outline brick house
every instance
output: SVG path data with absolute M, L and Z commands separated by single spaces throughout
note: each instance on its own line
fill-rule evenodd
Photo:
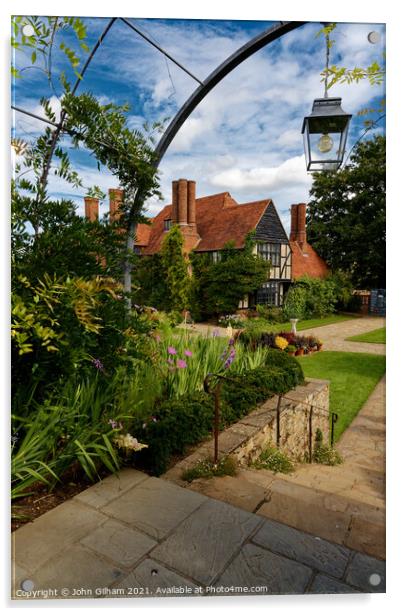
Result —
M 280 306 L 291 282 L 304 274 L 316 277 L 324 277 L 329 272 L 325 263 L 308 243 L 306 237 L 306 205 L 302 203 L 291 206 L 291 231 L 288 237 L 272 200 L 268 199 L 248 203 L 240 204 L 227 192 L 196 198 L 196 182 L 184 179 L 172 182 L 172 203 L 166 206 L 147 224 L 138 224 L 135 248 L 140 255 L 152 255 L 160 251 L 164 236 L 173 224 L 178 224 L 184 237 L 184 251 L 187 255 L 192 250 L 199 253 L 208 253 L 213 262 L 219 260 L 221 252 L 227 242 L 232 241 L 237 249 L 243 249 L 248 232 L 254 231 L 257 242 L 255 250 L 261 257 L 271 262 L 270 279 L 252 296 L 245 297 L 240 303 L 240 308 L 247 308 L 256 304 L 264 304 Z M 110 219 L 115 219 L 118 214 L 118 205 L 122 198 L 122 191 L 118 189 L 110 189 Z M 97 199 L 85 198 L 86 216 L 93 219 L 97 217 Z

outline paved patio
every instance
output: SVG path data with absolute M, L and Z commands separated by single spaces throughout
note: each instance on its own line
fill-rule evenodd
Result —
M 126 469 L 117 476 L 111 476 L 16 531 L 13 535 L 13 597 L 24 599 L 102 597 L 179 596 L 227 594 L 276 594 L 385 592 L 385 563 L 358 552 L 289 527 L 132 469 Z
M 386 326 L 386 322 L 385 318 L 379 317 L 365 317 L 363 318 L 357 318 L 342 322 L 315 328 L 307 329 L 300 332 L 301 335 L 313 335 L 319 337 L 324 343 L 324 350 L 329 351 L 358 352 L 385 355 L 386 351 L 386 344 L 355 342 L 346 340 L 347 338 L 366 333 Z
M 303 330 L 299 331 L 300 335 L 312 335 L 316 336 L 322 340 L 324 344 L 324 350 L 329 351 L 362 352 L 385 355 L 386 349 L 385 344 L 355 342 L 346 340 L 346 338 L 369 332 L 373 330 L 385 327 L 386 322 L 385 318 L 379 317 L 366 317 L 362 318 L 352 318 L 349 320 L 338 323 Z M 201 334 L 205 336 L 212 336 L 214 331 L 221 336 L 227 336 L 227 329 L 223 327 L 216 327 L 201 323 L 197 323 L 193 325 L 180 325 L 179 328 L 185 328 L 192 332 Z
M 343 434 L 337 446 L 345 462 L 339 466 L 299 464 L 293 474 L 275 473 L 269 470 L 257 470 L 246 468 L 240 471 L 236 477 L 216 477 L 212 479 L 198 479 L 187 485 L 192 490 L 229 503 L 254 513 L 381 559 L 385 558 L 385 378 L 383 377 L 353 422 Z

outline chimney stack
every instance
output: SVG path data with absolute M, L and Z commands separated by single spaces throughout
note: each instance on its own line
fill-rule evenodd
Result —
M 109 189 L 109 212 L 110 222 L 114 222 L 118 221 L 121 216 L 121 211 L 119 211 L 120 205 L 123 200 L 123 189 Z
M 85 209 L 85 216 L 89 221 L 93 222 L 98 220 L 99 212 L 99 199 L 94 197 L 84 197 Z
M 195 181 L 190 180 L 187 184 L 187 207 L 188 223 L 192 228 L 196 229 L 196 185 Z
M 188 191 L 187 180 L 183 179 L 179 179 L 178 184 L 178 223 L 181 227 L 188 224 L 187 208 L 187 197 Z
M 301 246 L 307 241 L 306 234 L 306 203 L 300 203 L 298 204 L 293 204 L 291 207 L 291 222 L 290 241 L 297 241 Z
M 178 222 L 178 181 L 173 181 L 172 184 L 172 209 L 171 214 L 172 224 L 177 224 Z

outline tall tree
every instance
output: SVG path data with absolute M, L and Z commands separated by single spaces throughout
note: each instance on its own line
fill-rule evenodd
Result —
M 169 290 L 170 299 L 170 304 L 173 309 L 181 311 L 188 308 L 189 298 L 190 279 L 189 274 L 189 264 L 183 253 L 184 238 L 178 225 L 174 225 L 164 239 L 162 244 L 161 255 L 163 267 L 166 274 L 166 278 Z
M 385 137 L 377 135 L 372 139 L 358 144 L 351 157 L 351 163 L 343 170 L 336 172 L 324 172 L 314 174 L 307 218 L 309 240 L 316 250 L 327 262 L 332 269 L 338 269 L 350 274 L 355 286 L 361 288 L 372 288 L 385 286 Z

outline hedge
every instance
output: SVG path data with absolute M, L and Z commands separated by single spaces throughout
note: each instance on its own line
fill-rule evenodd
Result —
M 150 473 L 159 475 L 165 472 L 173 456 L 183 455 L 188 447 L 198 443 L 211 435 L 214 416 L 214 400 L 212 396 L 202 392 L 197 392 L 190 395 L 161 402 L 154 412 L 154 420 L 137 427 L 135 434 L 140 441 L 148 444 L 148 448 L 136 454 L 136 462 Z M 303 372 L 298 362 L 281 351 L 269 351 L 268 365 L 250 371 L 240 376 L 228 374 L 228 379 L 223 381 L 221 393 L 221 408 L 220 425 L 221 429 L 237 421 L 268 398 L 276 394 L 283 394 L 304 381 Z

